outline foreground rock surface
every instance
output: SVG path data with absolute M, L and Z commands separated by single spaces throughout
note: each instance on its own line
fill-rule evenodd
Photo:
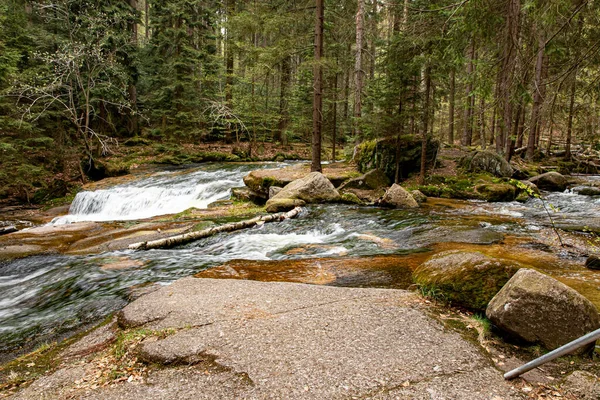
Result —
M 433 292 L 454 304 L 477 310 L 485 310 L 489 302 L 518 270 L 520 266 L 515 263 L 491 258 L 481 253 L 473 252 L 448 251 L 434 256 L 415 271 L 414 275 L 416 283 L 427 290 Z
M 525 398 L 508 383 L 475 346 L 426 315 L 415 295 L 405 291 L 391 290 L 337 288 L 297 284 L 185 278 L 137 300 L 125 308 L 119 318 L 121 324 L 154 330 L 168 329 L 169 335 L 142 342 L 138 352 L 145 360 L 165 364 L 169 367 L 151 370 L 143 382 L 122 383 L 86 390 L 71 390 L 75 381 L 82 379 L 84 366 L 64 368 L 36 382 L 14 397 L 20 399 L 55 399 L 69 397 L 90 399 L 193 399 L 214 398 L 275 399 L 349 399 L 353 398 L 402 399 L 518 399 Z
M 600 327 L 600 318 L 595 307 L 591 302 L 574 290 L 550 277 L 531 269 L 524 269 L 518 271 L 489 304 L 486 311 L 487 317 L 497 326 L 504 331 L 517 338 L 532 343 L 538 343 L 551 350 L 559 347 L 588 333 Z M 580 351 L 584 352 L 593 348 L 593 344 Z

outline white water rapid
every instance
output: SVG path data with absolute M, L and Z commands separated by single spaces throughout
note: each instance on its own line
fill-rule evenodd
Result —
M 234 168 L 218 169 L 206 167 L 189 171 L 165 171 L 159 172 L 147 178 L 103 190 L 91 191 L 86 191 L 78 193 L 70 207 L 68 215 L 56 218 L 51 223 L 56 225 L 87 221 L 119 221 L 144 219 L 160 215 L 179 213 L 193 207 L 200 209 L 206 208 L 211 203 L 216 201 L 230 198 L 231 188 L 244 186 L 243 178 L 251 169 L 257 169 L 256 165 L 252 166 L 245 165 Z

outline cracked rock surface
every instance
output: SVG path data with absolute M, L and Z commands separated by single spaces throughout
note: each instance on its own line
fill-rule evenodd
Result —
M 122 383 L 77 394 L 74 398 L 99 399 L 197 399 L 210 398 L 271 399 L 346 399 L 354 398 L 393 399 L 519 399 L 523 396 L 507 383 L 478 348 L 425 314 L 412 293 L 399 290 L 337 288 L 288 283 L 186 278 L 130 303 L 118 316 L 121 326 L 159 330 L 170 329 L 172 333 L 165 337 L 146 340 L 139 347 L 141 360 L 169 366 L 152 370 L 144 382 Z M 36 398 L 36 384 L 17 394 L 18 398 Z M 44 391 L 44 398 L 61 398 L 58 392 L 54 396 L 51 391 Z

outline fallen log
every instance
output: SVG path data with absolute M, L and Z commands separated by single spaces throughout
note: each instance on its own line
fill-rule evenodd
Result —
M 299 207 L 297 207 L 286 213 L 273 214 L 259 217 L 234 223 L 227 224 L 198 231 L 151 241 L 135 243 L 130 245 L 128 249 L 137 250 L 164 249 L 188 243 L 197 240 L 215 235 L 224 232 L 230 232 L 238 230 L 250 228 L 259 225 L 270 222 L 281 221 L 295 217 L 303 210 Z
M 14 226 L 7 226 L 5 227 L 0 227 L 0 235 L 3 235 L 16 232 L 19 230 Z

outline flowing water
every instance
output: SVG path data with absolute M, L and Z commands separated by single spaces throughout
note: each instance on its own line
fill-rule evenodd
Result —
M 174 249 L 137 252 L 125 251 L 86 256 L 36 256 L 0 264 L 0 353 L 8 351 L 34 338 L 47 338 L 99 319 L 121 308 L 127 303 L 131 289 L 150 283 L 165 284 L 233 259 L 270 260 L 347 256 L 364 256 L 423 252 L 442 243 L 455 243 L 472 246 L 497 244 L 509 235 L 534 241 L 539 231 L 548 225 L 548 218 L 539 200 L 532 200 L 526 204 L 512 203 L 491 204 L 476 202 L 448 202 L 409 211 L 338 205 L 323 205 L 308 207 L 297 219 L 264 225 L 258 228 L 206 238 Z M 162 171 L 144 179 L 93 192 L 82 192 L 74 201 L 69 215 L 55 220 L 54 225 L 80 221 L 132 220 L 162 214 L 180 212 L 190 207 L 204 208 L 212 201 L 228 198 L 232 187 L 241 186 L 243 176 L 258 165 L 216 164 L 189 170 Z M 547 202 L 561 210 L 554 216 L 564 223 L 580 224 L 590 215 L 600 215 L 600 199 L 567 193 L 549 195 Z M 553 255 L 548 267 L 563 271 L 560 258 Z M 106 268 L 114 262 L 128 262 L 131 267 L 123 269 Z M 569 274 L 583 274 L 582 269 L 568 267 Z

